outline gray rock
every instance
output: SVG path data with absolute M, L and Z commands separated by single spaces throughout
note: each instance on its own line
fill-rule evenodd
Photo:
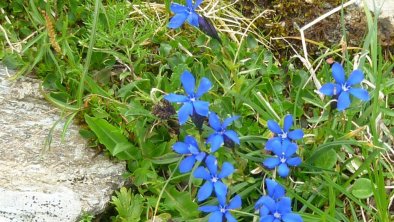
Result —
M 59 111 L 54 108 L 43 99 L 39 90 L 39 81 L 28 77 L 24 77 L 16 81 L 9 81 L 4 67 L 0 66 L 0 164 L 1 168 L 0 175 L 0 222 L 15 221 L 19 222 L 28 221 L 62 222 L 77 221 L 83 212 L 97 214 L 103 211 L 108 203 L 114 190 L 122 186 L 124 182 L 121 176 L 126 170 L 125 163 L 116 163 L 101 155 L 95 157 L 95 151 L 86 147 L 86 142 L 80 137 L 77 126 L 71 124 L 66 134 L 64 142 L 60 141 L 63 124 L 58 124 L 55 129 L 50 150 L 44 149 L 44 143 L 51 127 L 61 116 Z

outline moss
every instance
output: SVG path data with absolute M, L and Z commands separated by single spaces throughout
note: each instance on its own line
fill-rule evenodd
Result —
M 299 37 L 300 33 L 297 27 L 301 27 L 317 18 L 328 11 L 342 3 L 342 0 L 309 1 L 303 0 L 284 1 L 280 0 L 259 0 L 255 1 L 251 0 L 240 0 L 238 6 L 243 15 L 249 18 L 253 18 L 264 10 L 272 10 L 269 16 L 257 20 L 256 25 L 263 33 L 269 37 L 283 37 L 292 36 Z M 339 44 L 342 37 L 341 18 L 341 13 L 335 13 L 322 21 L 318 24 L 307 30 L 305 34 L 306 38 L 313 40 L 317 42 L 321 42 L 330 47 L 334 44 Z M 357 14 L 356 16 L 347 17 L 345 12 L 345 27 L 347 30 L 348 39 L 352 41 L 348 43 L 356 46 L 360 44 L 365 33 L 365 22 L 360 21 L 361 24 L 353 27 L 354 19 L 358 19 L 364 15 Z M 286 42 L 279 40 L 273 42 L 277 57 L 285 59 L 290 55 L 294 55 L 294 52 L 288 53 L 289 48 Z M 319 47 L 314 45 L 308 44 L 310 54 L 320 53 Z M 300 46 L 300 41 L 296 40 L 289 40 L 296 46 Z M 353 10 L 357 13 L 357 9 L 349 7 L 346 11 Z

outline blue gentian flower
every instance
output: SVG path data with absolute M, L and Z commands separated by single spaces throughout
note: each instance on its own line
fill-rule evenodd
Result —
M 186 20 L 189 24 L 198 28 L 199 26 L 199 16 L 196 12 L 197 7 L 201 4 L 202 0 L 196 0 L 194 6 L 192 0 L 186 0 L 186 6 L 181 5 L 176 3 L 172 3 L 170 7 L 170 10 L 175 14 L 171 19 L 168 25 L 168 27 L 174 29 L 178 28 L 182 25 L 183 25 Z
M 275 141 L 281 141 L 279 142 L 288 141 L 292 141 L 302 139 L 304 135 L 303 131 L 301 129 L 297 129 L 292 131 L 289 131 L 293 124 L 293 118 L 291 114 L 285 115 L 283 129 L 281 129 L 278 123 L 272 120 L 268 120 L 267 123 L 269 130 L 273 132 L 275 136 L 267 141 L 266 145 L 266 149 L 270 151 L 269 147 L 272 147 L 271 143 Z
M 200 101 L 199 98 L 211 88 L 211 82 L 206 78 L 202 78 L 199 86 L 196 93 L 195 90 L 195 79 L 191 73 L 185 70 L 181 76 L 181 81 L 184 88 L 187 94 L 188 95 L 181 95 L 170 93 L 163 98 L 170 102 L 174 102 L 183 103 L 183 106 L 179 109 L 178 114 L 179 123 L 182 125 L 187 121 L 190 116 L 197 114 L 201 116 L 208 116 L 209 110 L 209 103 L 205 101 Z
M 353 88 L 354 85 L 361 83 L 364 78 L 363 72 L 358 69 L 353 71 L 346 82 L 345 72 L 341 64 L 336 62 L 332 64 L 332 73 L 336 83 L 328 83 L 322 86 L 319 90 L 322 94 L 329 96 L 335 96 L 337 99 L 337 110 L 342 111 L 349 107 L 351 102 L 349 93 L 363 101 L 369 101 L 369 95 L 367 91 L 363 89 L 359 88 Z
M 186 155 L 187 157 L 180 162 L 179 169 L 182 174 L 183 173 L 189 172 L 193 167 L 196 161 L 201 161 L 205 158 L 206 153 L 199 150 L 197 141 L 191 136 L 186 136 L 184 142 L 176 142 L 173 146 L 174 151 L 180 154 Z
M 213 189 L 217 196 L 225 196 L 227 193 L 227 188 L 225 184 L 220 180 L 229 176 L 234 172 L 234 168 L 232 164 L 228 162 L 223 163 L 221 172 L 219 174 L 217 167 L 217 161 L 215 157 L 209 154 L 206 159 L 206 165 L 208 170 L 201 166 L 196 169 L 194 173 L 194 178 L 201 178 L 206 180 L 205 184 L 200 188 L 197 195 L 198 201 L 202 201 L 206 199 L 211 196 Z
M 256 202 L 255 207 L 256 210 L 259 209 L 260 215 L 260 222 L 278 222 L 282 221 L 289 222 L 299 222 L 303 219 L 298 215 L 291 212 L 291 200 L 287 197 L 285 197 L 285 189 L 279 184 L 275 181 L 270 179 L 266 179 L 265 182 L 268 195 L 263 196 Z
M 274 169 L 274 168 L 278 167 L 278 172 L 279 176 L 283 177 L 287 177 L 289 174 L 290 170 L 288 166 L 296 166 L 300 165 L 302 161 L 300 157 L 293 157 L 297 149 L 297 144 L 286 141 L 282 143 L 277 140 L 275 140 L 269 145 L 272 147 L 267 147 L 277 156 L 269 158 L 268 158 L 264 160 L 263 165 L 270 169 Z
M 211 127 L 216 131 L 208 137 L 207 142 L 207 143 L 211 145 L 211 152 L 215 152 L 218 149 L 225 143 L 229 141 L 229 140 L 237 144 L 241 143 L 240 142 L 237 134 L 235 131 L 226 129 L 232 122 L 239 118 L 239 116 L 236 116 L 230 117 L 226 119 L 221 123 L 219 118 L 218 117 L 215 113 L 211 112 L 209 115 L 209 123 Z
M 229 211 L 231 209 L 233 209 L 240 208 L 242 204 L 240 195 L 236 195 L 230 202 L 227 206 L 226 204 L 225 197 L 221 196 L 218 196 L 219 204 L 218 206 L 213 206 L 211 205 L 199 207 L 199 210 L 207 213 L 211 213 L 211 215 L 208 222 L 221 222 L 225 217 L 227 220 L 227 222 L 237 222 L 237 220 L 233 217 Z
M 293 213 L 291 209 L 291 199 L 287 197 L 282 197 L 279 201 L 275 201 L 274 199 L 269 196 L 264 196 L 260 198 L 260 202 L 257 209 L 259 209 L 260 217 L 260 222 L 301 222 L 303 221 L 300 215 Z

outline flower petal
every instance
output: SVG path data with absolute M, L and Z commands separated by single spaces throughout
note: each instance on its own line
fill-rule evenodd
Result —
M 210 174 L 216 175 L 217 171 L 217 161 L 216 157 L 212 155 L 208 155 L 205 161 L 206 165 L 209 170 Z
M 284 132 L 288 132 L 291 127 L 292 127 L 293 123 L 293 116 L 290 114 L 289 114 L 285 116 L 284 121 L 283 130 Z
M 170 9 L 172 12 L 177 14 L 178 13 L 186 13 L 187 11 L 187 7 L 186 7 L 183 5 L 181 5 L 177 3 L 171 3 Z
M 191 154 L 196 155 L 198 155 L 200 152 L 198 148 L 191 144 L 189 144 L 188 148 Z
M 351 102 L 350 100 L 349 93 L 344 91 L 339 95 L 337 105 L 337 109 L 338 111 L 342 111 L 349 107 Z
M 206 205 L 207 206 L 202 206 L 198 208 L 200 211 L 208 213 L 216 211 L 219 211 L 219 207 L 218 206 Z
M 238 195 L 236 195 L 230 202 L 227 208 L 230 209 L 236 209 L 241 207 L 242 205 L 241 197 Z
M 192 115 L 193 111 L 193 107 L 191 103 L 187 102 L 188 103 L 184 103 L 182 107 L 180 108 L 178 112 L 178 116 L 179 124 L 181 125 L 185 124 L 187 120 L 188 120 L 190 115 Z
M 278 123 L 272 120 L 268 120 L 267 123 L 267 127 L 268 125 L 269 130 L 276 134 L 280 134 L 283 133 L 281 128 L 280 127 Z
M 189 156 L 187 157 L 181 161 L 181 162 L 179 166 L 179 170 L 181 173 L 185 173 L 190 171 L 193 167 L 195 163 L 195 157 L 193 156 Z
M 216 181 L 218 182 L 213 183 L 213 188 L 214 186 L 216 196 L 224 196 L 224 198 L 227 194 L 227 189 L 226 185 L 222 182 L 220 181 Z
M 196 148 L 198 149 L 198 144 L 196 140 L 193 136 L 187 135 L 184 140 L 185 142 L 186 143 L 192 145 Z
M 195 79 L 194 77 L 189 71 L 185 70 L 182 74 L 181 77 L 181 81 L 184 88 L 184 89 L 189 96 L 194 96 L 195 83 Z
M 259 209 L 259 213 L 261 218 L 265 217 L 266 216 L 270 213 L 270 210 L 265 206 L 261 206 Z
M 268 208 L 270 210 L 268 211 L 274 212 L 276 209 L 275 200 L 268 196 L 262 196 L 262 198 L 261 196 L 257 202 L 256 201 L 255 208 L 260 208 L 264 206 Z
M 223 212 L 222 214 L 219 210 L 214 212 L 213 212 L 210 217 L 208 221 L 209 222 L 219 222 L 223 220 Z
M 187 22 L 191 25 L 198 28 L 199 26 L 198 18 L 198 14 L 196 12 L 192 12 L 191 15 L 190 13 L 187 19 Z
M 205 158 L 206 154 L 205 152 L 201 152 L 195 156 L 196 160 L 201 162 L 204 158 Z
M 368 91 L 365 90 L 360 88 L 350 88 L 349 91 L 352 95 L 363 101 L 368 101 L 370 99 Z
M 278 145 L 276 141 L 273 147 L 272 146 L 272 151 L 275 155 L 279 156 L 283 156 L 289 143 L 288 141 L 290 140 L 283 140 L 283 142 L 279 142 L 279 143 Z
M 208 92 L 212 85 L 209 79 L 208 79 L 204 77 L 200 80 L 200 82 L 199 87 L 198 87 L 196 95 L 195 94 L 196 98 L 202 97 L 201 96 L 207 92 Z
M 215 133 L 214 136 L 211 137 L 211 136 L 208 138 L 207 143 L 210 144 L 210 149 L 212 153 L 219 149 L 222 146 L 224 142 L 223 137 L 219 134 Z
M 288 197 L 284 197 L 280 199 L 277 203 L 277 209 L 280 214 L 283 215 L 291 212 L 291 199 Z
M 283 163 L 281 164 L 280 164 L 278 168 L 278 172 L 279 176 L 283 177 L 283 178 L 288 176 L 290 171 L 289 166 L 288 168 L 287 164 Z
M 268 168 L 271 169 L 272 169 L 279 165 L 280 163 L 280 161 L 278 157 L 270 157 L 272 158 L 268 158 L 263 161 L 263 165 Z
M 230 175 L 235 171 L 234 167 L 231 163 L 227 162 L 224 162 L 222 166 L 222 169 L 220 173 L 218 174 L 218 178 L 222 179 L 229 176 Z
M 237 222 L 237 220 L 233 217 L 229 211 L 228 210 L 225 214 L 225 216 L 227 220 L 227 222 Z
M 204 117 L 208 116 L 209 110 L 209 102 L 203 101 L 194 101 L 193 104 L 195 110 L 197 114 L 201 115 L 202 116 L 206 116 Z
M 188 14 L 186 13 L 177 13 L 179 14 L 175 14 L 171 19 L 168 25 L 168 29 L 169 28 L 175 29 L 178 28 L 183 25 L 183 24 L 186 20 L 188 18 Z
M 285 195 L 285 190 L 283 186 L 282 186 L 274 180 L 270 179 L 266 179 L 265 181 L 266 183 L 268 195 L 274 199 L 275 200 L 277 200 Z
M 180 95 L 172 93 L 169 94 L 165 96 L 164 95 L 164 99 L 165 99 L 170 102 L 186 102 L 188 101 L 188 97 L 184 96 L 185 95 Z
M 198 201 L 202 201 L 207 199 L 207 198 L 211 196 L 213 190 L 213 186 L 212 182 L 208 180 L 209 181 L 206 181 L 204 185 L 200 187 L 199 191 L 198 192 L 197 197 Z
M 272 215 L 268 215 L 259 219 L 261 220 L 258 222 L 274 222 L 275 221 L 275 217 Z
M 190 154 L 190 152 L 188 148 L 189 146 L 188 144 L 181 142 L 177 142 L 172 146 L 174 147 L 172 147 L 174 151 L 180 154 Z
M 229 126 L 231 123 L 239 118 L 239 116 L 233 116 L 228 118 L 227 118 L 223 121 L 222 128 L 224 129 L 228 128 L 226 127 Z
M 336 62 L 332 65 L 331 69 L 332 67 L 332 73 L 334 78 L 336 82 L 341 84 L 345 83 L 345 72 L 341 64 L 337 62 Z
M 336 94 L 335 92 L 336 92 L 335 88 L 337 87 L 337 84 L 331 83 L 326 83 L 328 84 L 324 84 L 319 90 L 322 94 L 329 96 L 332 96 Z
M 219 193 L 215 192 L 216 194 L 216 196 L 220 205 L 223 206 L 225 206 L 226 205 L 227 193 L 226 194 L 222 193 Z
M 237 144 L 240 144 L 240 141 L 238 136 L 236 132 L 232 130 L 228 130 L 226 131 L 225 131 L 224 135 L 231 139 L 231 140 Z
M 277 137 L 272 137 L 274 138 L 269 139 L 265 145 L 265 149 L 269 151 L 272 151 L 275 147 L 280 146 L 281 146 L 281 138 Z
M 289 213 L 282 215 L 282 220 L 285 222 L 303 222 L 303 220 L 300 215 L 293 213 Z
M 195 178 L 201 178 L 206 180 L 210 180 L 211 179 L 211 175 L 210 174 L 205 167 L 199 166 L 194 172 L 194 174 L 193 174 Z
M 302 162 L 301 158 L 299 157 L 295 157 L 287 159 L 286 163 L 290 166 L 299 166 Z
M 297 129 L 293 131 L 291 131 L 288 133 L 288 137 L 293 140 L 298 140 L 303 138 L 304 134 L 304 133 L 301 129 Z
M 188 8 L 192 8 L 193 7 L 193 3 L 192 0 L 186 0 L 186 4 Z
M 361 83 L 364 78 L 364 75 L 362 71 L 358 69 L 357 69 L 353 71 L 350 75 L 347 81 L 347 85 L 351 85 L 350 86 Z
M 287 158 L 291 157 L 297 150 L 298 147 L 297 146 L 295 143 L 287 143 L 289 144 L 285 145 L 285 151 L 284 149 L 285 155 L 283 155 Z
M 216 131 L 221 131 L 221 123 L 219 118 L 216 113 L 212 112 L 210 112 L 209 115 L 209 124 L 211 127 L 212 128 Z

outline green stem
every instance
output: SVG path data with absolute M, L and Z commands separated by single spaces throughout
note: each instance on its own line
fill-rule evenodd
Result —
M 176 170 L 177 170 L 180 163 L 183 158 L 180 158 L 178 162 L 177 163 L 177 164 L 171 173 L 169 177 L 163 187 L 162 190 L 161 190 L 156 203 L 154 212 L 153 216 L 153 220 L 154 222 L 156 218 L 155 218 L 157 213 L 160 201 L 165 190 L 167 186 L 171 180 Z
M 236 210 L 230 210 L 230 211 L 235 213 L 249 216 L 253 217 L 257 216 L 255 214 L 242 211 Z
M 84 66 L 84 67 L 80 81 L 78 88 L 77 97 L 78 107 L 82 107 L 83 100 L 82 102 L 82 100 L 84 88 L 84 84 L 86 76 L 87 75 L 90 64 L 93 48 L 95 42 L 96 28 L 97 28 L 98 14 L 100 0 L 95 0 L 95 2 L 93 20 L 91 33 L 89 47 L 87 53 L 86 60 Z

